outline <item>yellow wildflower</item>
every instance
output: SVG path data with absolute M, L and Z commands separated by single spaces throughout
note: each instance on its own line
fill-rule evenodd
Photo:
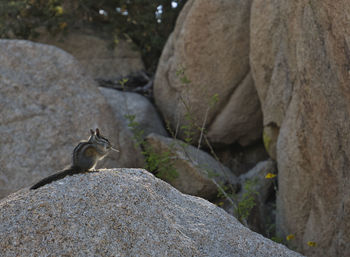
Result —
M 313 247 L 314 247 L 318 244 L 317 243 L 313 241 L 309 241 L 307 242 L 308 246 Z
M 293 240 L 295 237 L 293 234 L 289 234 L 286 238 L 287 241 Z
M 62 15 L 63 13 L 63 7 L 61 6 L 57 6 L 55 7 L 56 15 Z
M 223 206 L 224 205 L 224 201 L 223 203 L 222 201 L 217 204 L 219 206 Z
M 62 30 L 67 27 L 67 23 L 65 22 L 63 22 L 59 24 L 59 28 Z
M 270 179 L 276 177 L 277 175 L 272 173 L 268 173 L 265 177 L 266 179 Z

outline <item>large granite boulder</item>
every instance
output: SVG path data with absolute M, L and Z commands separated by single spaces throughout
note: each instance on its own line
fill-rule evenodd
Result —
M 41 32 L 39 37 L 31 39 L 34 41 L 56 46 L 66 51 L 75 57 L 92 78 L 98 79 L 113 80 L 144 69 L 144 65 L 140 53 L 135 51 L 135 47 L 131 43 L 121 39 L 116 43 L 112 40 L 110 35 L 96 30 L 84 28 L 78 29 L 71 29 L 66 33 L 62 33 L 55 36 L 44 30 Z
M 114 169 L 84 174 L 79 174 L 57 181 L 33 191 L 24 189 L 9 196 L 0 202 L 0 242 L 1 256 L 101 256 L 222 256 L 239 257 L 302 256 L 256 233 L 252 232 L 223 210 L 203 199 L 181 193 L 166 183 L 156 178 L 146 171 L 134 169 Z
M 26 41 L 14 40 L 0 40 L 0 115 L 1 119 L 0 134 L 0 198 L 49 174 L 61 169 L 70 164 L 73 150 L 80 140 L 86 140 L 89 136 L 89 129 L 98 127 L 101 131 L 116 147 L 120 149 L 120 153 L 113 152 L 101 163 L 99 167 L 143 167 L 143 157 L 140 150 L 136 148 L 131 134 L 121 121 L 116 120 L 109 106 L 92 79 L 86 75 L 77 61 L 69 54 L 55 47 Z
M 251 0 L 241 0 L 237 1 L 225 0 L 218 1 L 206 0 L 197 1 L 189 0 L 184 7 L 179 16 L 174 31 L 169 38 L 163 50 L 158 66 L 154 83 L 154 92 L 155 100 L 165 120 L 169 122 L 173 129 L 186 125 L 195 124 L 193 138 L 198 140 L 200 133 L 199 128 L 205 125 L 209 138 L 213 143 L 228 144 L 238 142 L 242 145 L 248 145 L 261 137 L 262 127 L 262 120 L 259 101 L 249 68 L 249 29 Z M 178 132 L 181 139 L 186 138 L 186 134 L 183 130 Z
M 345 0 L 335 1 L 328 0 L 316 1 L 291 1 L 257 0 L 253 2 L 251 26 L 251 63 L 256 86 L 262 105 L 265 126 L 274 126 L 280 129 L 276 145 L 279 176 L 278 174 L 277 225 L 281 235 L 293 234 L 296 238 L 289 244 L 309 256 L 350 256 L 350 184 L 349 161 L 350 145 L 349 138 L 350 102 L 349 77 L 350 63 L 350 15 L 350 2 Z

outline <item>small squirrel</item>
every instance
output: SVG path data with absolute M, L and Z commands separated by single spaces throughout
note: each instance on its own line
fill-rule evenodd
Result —
M 75 148 L 73 152 L 73 164 L 67 169 L 63 170 L 41 180 L 31 187 L 30 189 L 34 190 L 45 185 L 63 178 L 70 175 L 87 172 L 93 170 L 99 160 L 102 160 L 111 150 L 119 152 L 119 151 L 113 148 L 108 139 L 102 136 L 98 128 L 96 128 L 96 131 L 90 130 L 91 134 L 90 138 L 86 141 L 81 141 Z

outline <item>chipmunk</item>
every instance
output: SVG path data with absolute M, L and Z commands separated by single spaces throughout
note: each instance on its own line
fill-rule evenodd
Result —
M 61 179 L 69 175 L 87 172 L 93 170 L 99 160 L 102 160 L 111 150 L 119 152 L 118 150 L 114 149 L 108 140 L 100 134 L 99 128 L 96 128 L 96 131 L 90 130 L 91 134 L 90 138 L 86 141 L 81 141 L 75 148 L 73 152 L 72 163 L 71 167 L 67 169 L 63 170 L 41 180 L 31 187 L 30 189 L 34 190 L 45 185 L 57 180 Z

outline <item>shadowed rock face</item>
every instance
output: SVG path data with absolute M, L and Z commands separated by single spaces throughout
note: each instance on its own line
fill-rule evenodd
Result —
M 253 4 L 251 18 L 251 65 L 256 86 L 262 105 L 265 126 L 273 125 L 280 134 L 273 139 L 272 145 L 276 146 L 276 157 L 279 172 L 278 177 L 279 189 L 277 203 L 277 226 L 282 235 L 295 234 L 295 239 L 291 243 L 299 250 L 304 252 L 307 256 L 350 256 L 350 183 L 349 162 L 350 144 L 349 140 L 350 114 L 350 78 L 349 74 L 350 66 L 350 2 L 345 0 L 335 1 L 328 0 L 316 1 L 268 1 L 256 0 Z M 317 247 L 309 247 L 307 241 L 317 242 Z
M 46 255 L 61 256 L 65 255 L 74 256 L 234 256 L 240 257 L 249 256 L 302 256 L 281 245 L 273 242 L 251 231 L 243 226 L 233 217 L 229 215 L 219 208 L 203 199 L 183 194 L 144 170 L 128 169 L 112 169 L 92 173 L 75 175 L 47 185 L 34 191 L 22 190 L 7 197 L 0 202 L 0 248 L 3 256 L 42 256 Z
M 116 119 L 95 83 L 84 71 L 76 60 L 69 54 L 55 47 L 21 40 L 0 40 L 0 115 L 1 119 L 0 134 L 0 198 L 11 193 L 71 164 L 72 152 L 76 145 L 82 140 L 86 140 L 89 136 L 89 129 L 98 127 L 116 148 L 122 148 L 120 153 L 112 153 L 100 163 L 101 167 L 141 167 L 143 159 L 140 150 L 136 149 L 131 135 L 120 121 Z
M 174 31 L 167 41 L 159 61 L 154 83 L 154 95 L 158 108 L 174 130 L 178 124 L 180 126 L 190 123 L 184 118 L 188 112 L 193 120 L 200 128 L 204 123 L 208 133 L 209 139 L 214 143 L 229 144 L 238 142 L 242 145 L 248 145 L 255 141 L 261 136 L 262 126 L 262 119 L 259 100 L 251 75 L 249 65 L 249 24 L 251 0 L 241 0 L 237 1 L 227 0 L 218 1 L 206 0 L 197 1 L 189 0 L 180 13 Z M 193 135 L 195 139 L 199 138 L 200 131 L 196 128 Z M 186 134 L 179 130 L 179 137 L 184 139 Z M 217 102 L 213 104 L 213 95 L 217 95 Z M 185 84 L 185 76 L 190 82 Z

